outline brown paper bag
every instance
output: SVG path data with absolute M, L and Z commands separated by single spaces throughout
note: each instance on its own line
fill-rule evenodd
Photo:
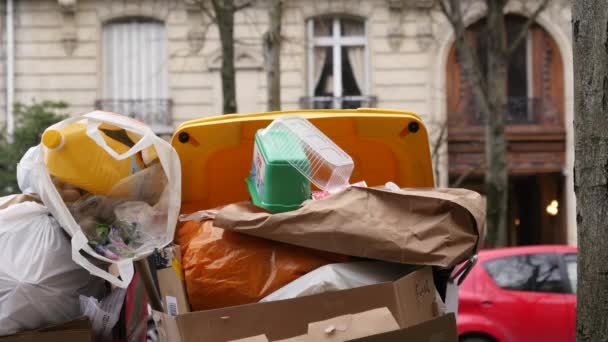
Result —
M 305 202 L 301 208 L 295 211 L 272 215 L 247 202 L 227 206 L 218 213 L 214 224 L 224 228 L 264 238 L 300 246 L 353 256 L 410 264 L 449 267 L 456 265 L 476 253 L 483 234 L 485 214 L 485 202 L 479 193 L 463 189 L 407 189 L 397 192 L 381 189 L 353 187 L 322 200 Z

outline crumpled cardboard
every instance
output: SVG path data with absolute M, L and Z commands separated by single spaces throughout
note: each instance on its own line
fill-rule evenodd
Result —
M 483 237 L 485 214 L 485 202 L 479 193 L 464 189 L 404 189 L 397 191 L 375 188 L 362 188 L 353 187 L 319 201 L 306 201 L 299 210 L 272 215 L 246 202 L 230 205 L 220 210 L 214 222 L 217 226 L 247 234 L 290 244 L 353 256 L 417 265 L 428 265 L 444 267 L 452 267 L 475 254 Z

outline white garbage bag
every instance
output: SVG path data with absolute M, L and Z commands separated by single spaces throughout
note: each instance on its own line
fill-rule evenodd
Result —
M 80 317 L 80 308 L 79 295 L 88 292 L 91 278 L 96 281 L 88 272 L 73 261 L 69 238 L 65 234 L 55 219 L 51 217 L 45 207 L 35 202 L 25 202 L 12 205 L 0 211 L 0 259 L 4 261 L 0 263 L 0 336 L 15 333 L 19 331 L 39 328 L 47 325 L 60 323 Z

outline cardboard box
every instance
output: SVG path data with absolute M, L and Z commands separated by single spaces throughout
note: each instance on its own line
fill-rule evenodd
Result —
M 187 297 L 184 280 L 184 275 L 181 263 L 181 254 L 179 246 L 171 246 L 164 249 L 170 261 L 170 266 L 157 270 L 157 274 L 159 286 L 160 295 L 164 311 L 174 316 L 190 312 L 190 308 Z
M 160 311 L 173 315 L 173 316 L 190 312 L 190 307 L 188 301 L 185 287 L 183 270 L 181 264 L 181 254 L 180 247 L 176 245 L 170 245 L 149 257 L 149 261 L 141 260 L 135 263 L 145 270 L 145 272 L 139 272 L 149 298 L 153 299 L 151 303 L 155 302 L 158 304 L 152 306 L 153 310 Z
M 458 338 L 456 320 L 454 314 L 450 313 L 428 321 L 403 329 L 387 332 L 353 340 L 350 342 L 403 342 L 407 341 L 424 342 L 458 342 Z
M 336 317 L 320 322 L 313 322 L 308 324 L 308 330 L 306 334 L 278 341 L 276 342 L 306 342 L 329 341 L 349 341 L 356 338 L 368 336 L 391 331 L 398 330 L 399 326 L 390 311 L 386 308 L 379 308 L 360 313 L 344 315 Z M 264 335 L 259 335 L 253 337 L 231 341 L 232 342 L 269 342 L 268 338 Z
M 436 295 L 431 267 L 424 267 L 394 282 L 386 283 L 286 300 L 253 304 L 203 311 L 192 312 L 174 317 L 165 313 L 155 311 L 154 316 L 161 341 L 181 342 L 208 341 L 228 341 L 264 335 L 270 342 L 308 334 L 309 323 L 324 321 L 341 316 L 362 313 L 373 309 L 388 308 L 401 330 L 433 319 L 439 316 L 436 305 Z M 446 334 L 456 336 L 455 329 L 452 333 L 448 330 Z
M 31 331 L 23 332 L 8 336 L 0 337 L 0 342 L 26 342 L 49 341 L 74 342 L 80 342 L 93 341 L 93 335 L 90 322 L 87 318 L 81 318 L 76 320 Z
M 451 313 L 407 328 L 400 329 L 390 312 L 385 308 L 372 310 L 358 314 L 342 316 L 322 322 L 310 323 L 308 334 L 275 342 L 333 342 L 340 341 L 363 342 L 402 342 L 406 341 L 427 342 L 458 342 L 455 316 Z M 230 341 L 231 342 L 270 342 L 264 334 L 252 337 Z

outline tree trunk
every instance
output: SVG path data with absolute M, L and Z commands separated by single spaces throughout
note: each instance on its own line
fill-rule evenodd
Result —
M 487 47 L 486 51 L 477 51 L 476 55 L 472 46 L 467 43 L 460 0 L 440 0 L 439 5 L 442 11 L 452 26 L 456 36 L 457 51 L 461 59 L 463 70 L 467 75 L 471 92 L 479 112 L 485 114 L 485 186 L 487 205 L 486 223 L 487 227 L 486 246 L 491 247 L 497 247 L 506 245 L 508 233 L 507 229 L 508 199 L 509 180 L 508 175 L 507 152 L 507 141 L 505 137 L 505 115 L 507 111 L 507 73 L 510 54 L 521 44 L 525 41 L 529 29 L 537 17 L 546 7 L 548 0 L 542 0 L 528 19 L 509 46 L 506 41 L 504 8 L 508 0 L 486 0 L 487 13 L 486 24 L 486 31 Z M 483 73 L 477 57 L 479 53 L 486 53 L 487 67 L 487 73 Z
M 221 73 L 223 100 L 223 114 L 237 113 L 236 92 L 235 70 L 234 57 L 234 17 L 235 11 L 234 0 L 214 0 L 212 1 L 219 31 L 222 51 L 222 62 Z
M 281 86 L 280 77 L 281 79 L 280 66 L 281 36 L 282 4 L 282 0 L 270 0 L 269 17 L 269 29 L 264 38 L 264 45 L 266 62 L 267 82 L 267 111 L 277 111 L 281 109 Z
M 487 227 L 487 245 L 493 247 L 506 246 L 508 190 L 507 144 L 504 131 L 504 117 L 506 106 L 507 59 L 505 53 L 505 44 L 504 37 L 505 31 L 503 9 L 506 2 L 498 0 L 490 0 L 486 2 L 488 7 L 487 24 L 487 37 L 488 41 L 487 58 L 487 90 L 486 88 L 488 108 L 485 119 L 485 153 L 486 163 L 485 186 L 487 205 L 486 223 Z
M 575 190 L 577 201 L 578 249 L 577 332 L 577 341 L 608 341 L 608 106 L 608 1 L 573 1 L 574 98 L 575 158 Z

